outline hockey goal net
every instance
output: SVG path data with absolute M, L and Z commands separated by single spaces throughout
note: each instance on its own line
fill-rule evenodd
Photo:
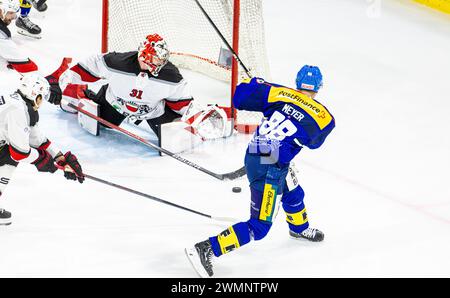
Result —
M 102 52 L 136 50 L 140 42 L 150 33 L 158 33 L 166 39 L 171 53 L 171 61 L 179 67 L 199 72 L 218 80 L 229 82 L 232 95 L 239 80 L 247 77 L 213 27 L 208 21 L 194 0 L 150 0 L 140 1 L 118 0 L 103 0 L 103 29 Z M 254 76 L 270 79 L 269 67 L 266 52 L 264 26 L 262 10 L 262 0 L 200 0 L 200 3 L 228 42 Z M 235 119 L 236 128 L 243 133 L 253 130 L 255 126 L 259 124 L 262 114 L 234 110 L 230 97 L 230 117 Z

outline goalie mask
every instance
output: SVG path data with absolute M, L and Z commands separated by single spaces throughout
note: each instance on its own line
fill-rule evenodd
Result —
M 20 81 L 19 90 L 22 96 L 27 100 L 31 101 L 36 111 L 38 109 L 43 100 L 48 101 L 50 96 L 50 86 L 47 80 L 43 77 L 37 74 L 27 74 L 22 77 Z
M 154 76 L 158 76 L 160 70 L 167 64 L 170 54 L 168 49 L 167 44 L 163 38 L 157 34 L 153 34 L 147 36 L 145 41 L 140 45 L 138 52 L 138 59 L 144 63 L 145 63 L 150 73 Z

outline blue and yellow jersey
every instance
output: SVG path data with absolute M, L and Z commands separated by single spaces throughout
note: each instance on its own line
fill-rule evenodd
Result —
M 294 89 L 266 82 L 258 77 L 244 81 L 238 85 L 233 100 L 235 107 L 240 110 L 263 112 L 264 116 L 264 120 L 259 126 L 252 141 L 249 146 L 248 152 L 251 154 L 272 154 L 276 149 L 278 152 L 278 163 L 283 164 L 288 164 L 299 152 L 303 146 L 313 149 L 319 148 L 336 125 L 334 118 L 324 105 Z

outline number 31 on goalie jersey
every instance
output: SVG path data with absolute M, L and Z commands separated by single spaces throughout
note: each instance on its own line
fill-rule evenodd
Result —
M 141 90 L 133 89 L 129 95 L 130 96 L 134 98 L 141 99 L 142 99 L 142 97 L 143 91 Z
M 281 112 L 275 111 L 272 116 L 261 124 L 259 128 L 259 134 L 265 136 L 269 139 L 281 141 L 288 137 L 294 135 L 297 131 L 297 127 L 293 124 L 291 120 L 287 119 Z

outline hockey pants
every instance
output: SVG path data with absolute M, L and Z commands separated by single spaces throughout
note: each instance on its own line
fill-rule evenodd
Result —
M 9 145 L 5 145 L 2 147 L 0 147 L 0 200 L 2 194 L 5 190 L 18 164 L 17 162 L 12 159 L 10 154 L 9 151 Z

